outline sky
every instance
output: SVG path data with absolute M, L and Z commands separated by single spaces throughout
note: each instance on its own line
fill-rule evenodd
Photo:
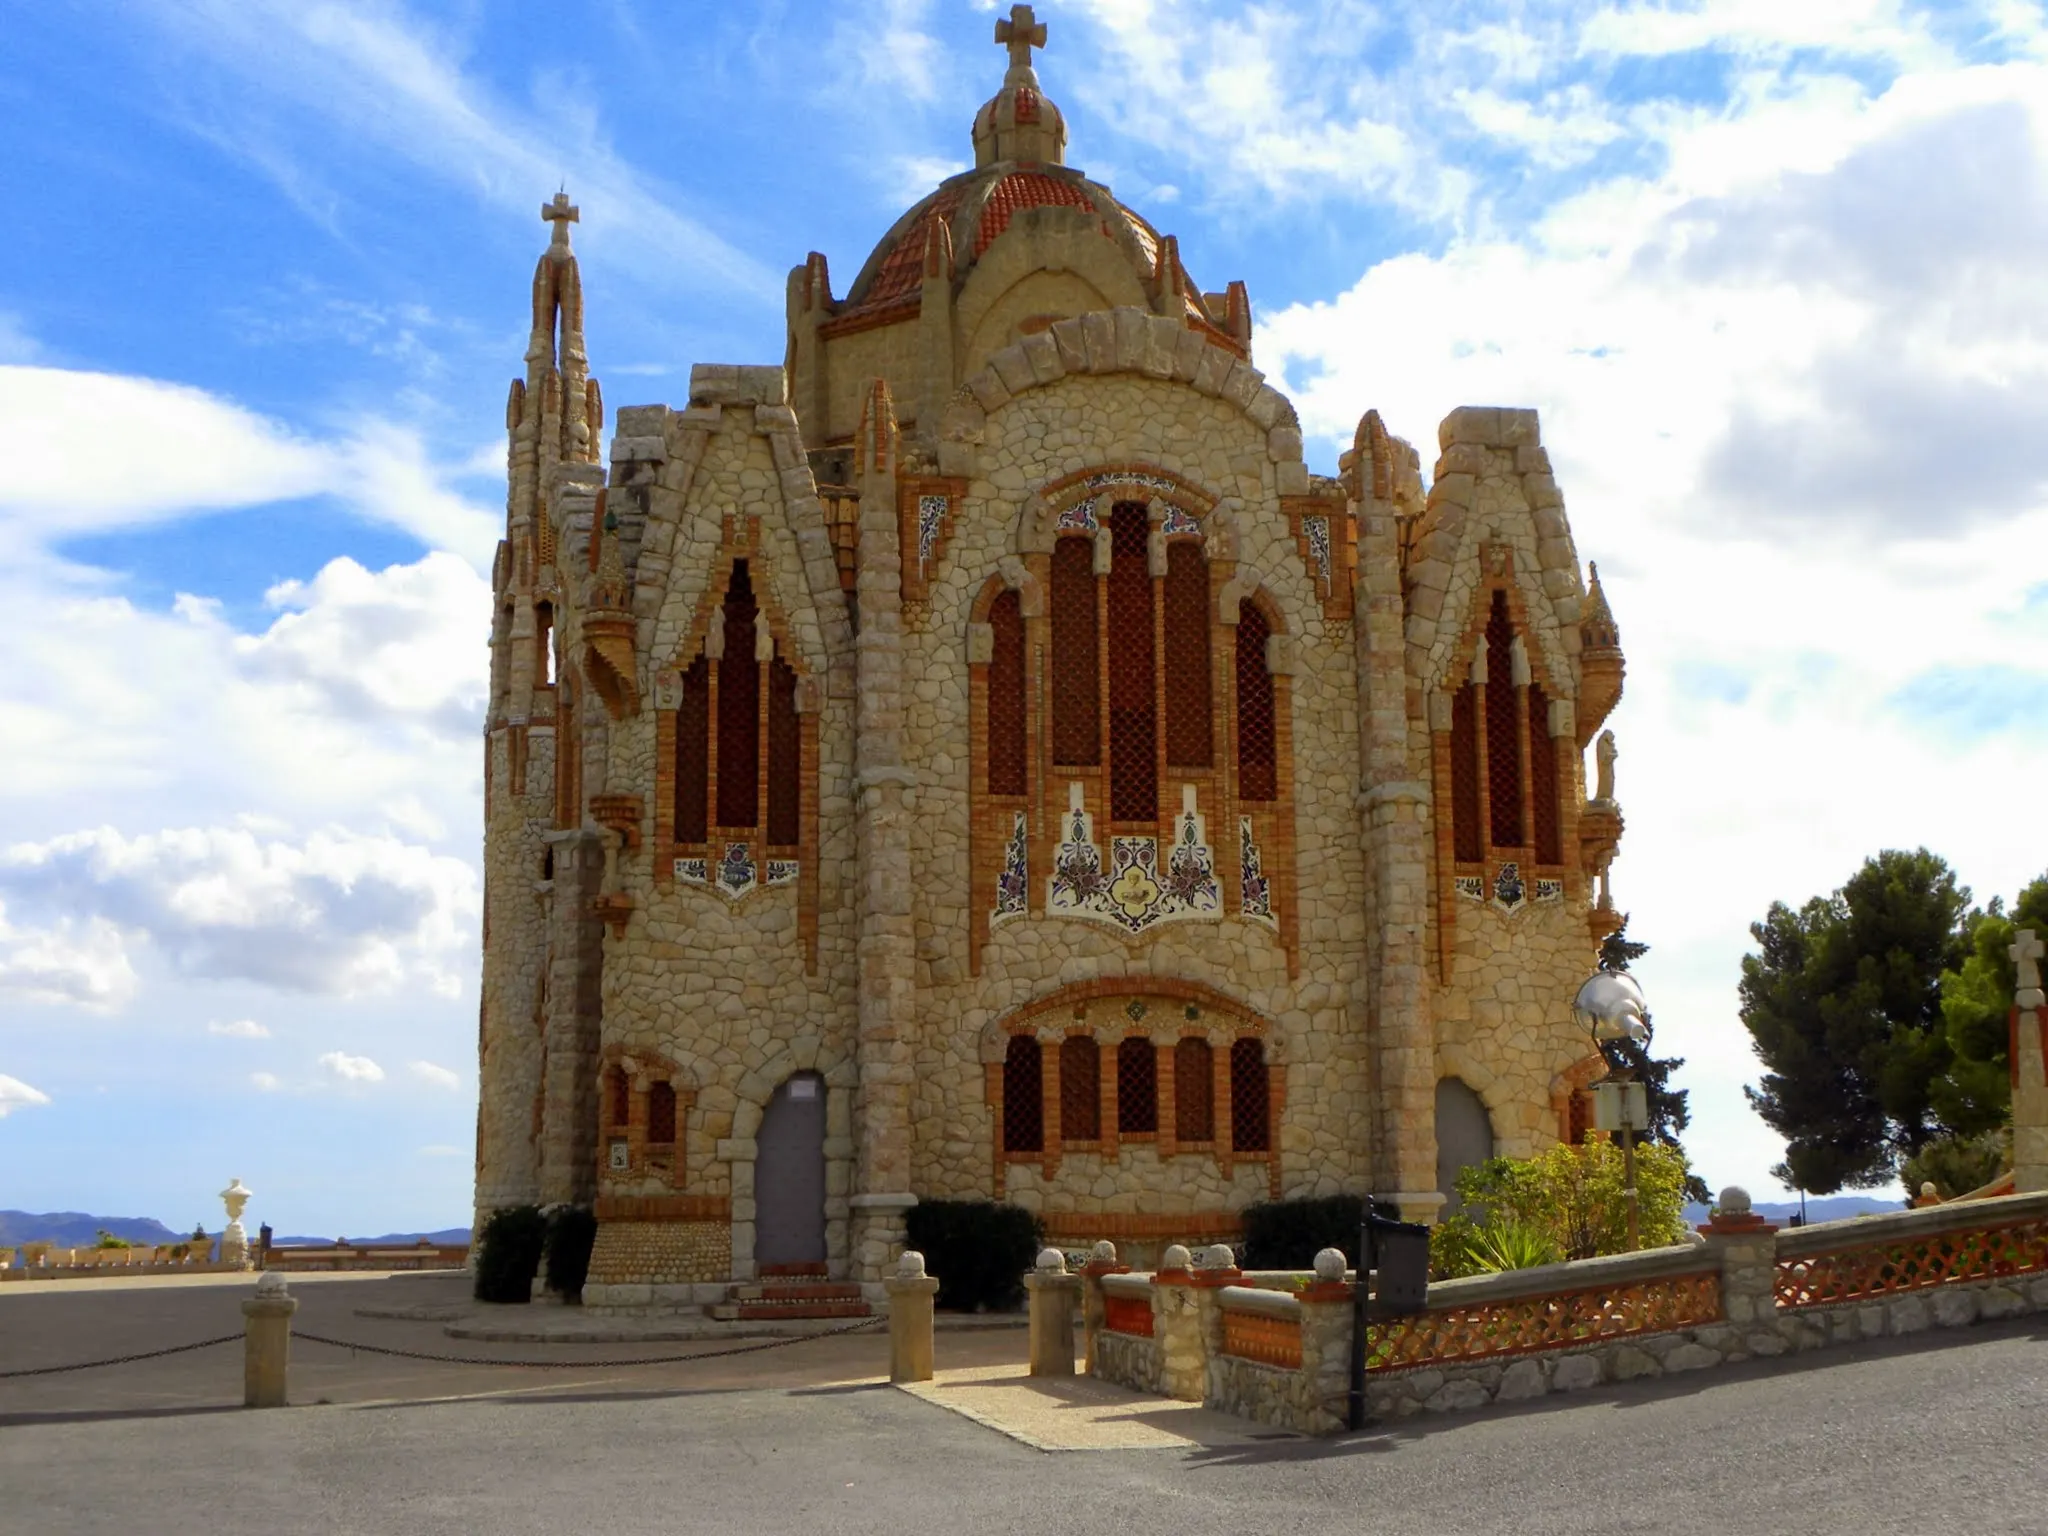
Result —
M 540 202 L 564 185 L 578 204 L 590 355 L 611 406 L 683 400 L 691 362 L 778 362 L 784 274 L 819 249 L 841 294 L 898 213 L 970 158 L 969 122 L 1005 63 L 975 0 L 750 5 L 269 0 L 59 0 L 10 8 L 0 85 L 12 258 L 0 270 L 0 915 L 0 1206 L 208 1222 L 231 1175 L 257 1191 L 249 1215 L 285 1231 L 360 1235 L 467 1221 L 473 1148 L 488 561 L 502 525 L 505 389 L 521 368 Z M 1782 1146 L 1742 1099 L 1758 1068 L 1736 1014 L 1739 962 L 1767 906 L 1833 890 L 1880 847 L 1932 847 L 1984 901 L 2048 869 L 2040 800 L 2048 708 L 2048 16 L 2037 0 L 1915 5 L 1898 0 L 1334 0 L 1297 4 L 1049 0 L 1041 79 L 1069 120 L 1069 158 L 1172 234 L 1204 289 L 1249 283 L 1258 364 L 1295 399 L 1320 473 L 1371 406 L 1433 461 L 1435 423 L 1461 403 L 1536 406 L 1583 557 L 1598 562 L 1629 656 L 1616 784 L 1629 826 L 1613 873 L 1664 1052 L 1685 1057 L 1696 1170 L 1769 1199 Z

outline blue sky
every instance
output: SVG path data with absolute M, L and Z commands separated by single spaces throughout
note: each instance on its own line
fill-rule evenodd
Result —
M 591 357 L 611 406 L 680 398 L 691 362 L 779 360 L 784 273 L 818 248 L 841 294 L 894 216 L 968 156 L 968 119 L 1001 76 L 988 5 L 932 0 L 841 6 L 531 6 L 136 1 L 15 7 L 0 71 L 13 258 L 0 271 L 0 595 L 13 619 L 0 648 L 0 1205 L 217 1220 L 209 1195 L 237 1173 L 259 1192 L 251 1214 L 288 1230 L 355 1232 L 465 1220 L 475 1079 L 478 774 L 487 560 L 502 514 L 502 401 L 522 355 L 540 202 L 564 183 L 579 204 Z M 1228 5 L 1089 0 L 1049 6 L 1041 76 L 1070 121 L 1070 157 L 1171 233 L 1203 286 L 1249 282 L 1261 365 L 1297 398 L 1319 470 L 1370 405 L 1433 459 L 1434 422 L 1462 402 L 1538 406 L 1584 557 L 1599 561 L 1630 653 L 1619 790 L 1630 822 L 1614 890 L 1654 952 L 1642 969 L 1665 1046 L 1688 1057 L 1701 1171 L 1766 1192 L 1778 1147 L 1740 1101 L 1753 1070 L 1732 990 L 1748 921 L 1838 883 L 1877 847 L 1928 843 L 1987 899 L 2048 868 L 2039 815 L 2048 530 L 2048 22 L 2034 0 L 1919 6 L 1871 0 Z

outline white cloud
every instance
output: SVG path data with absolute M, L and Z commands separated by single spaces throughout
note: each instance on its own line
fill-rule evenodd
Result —
M 260 1092 L 277 1092 L 284 1086 L 280 1078 L 268 1071 L 258 1071 L 250 1073 L 250 1083 Z
M 67 834 L 44 842 L 17 844 L 0 852 L 0 888 L 65 915 L 67 920 L 103 922 L 124 936 L 147 941 L 177 973 L 192 978 L 250 980 L 289 990 L 345 996 L 389 990 L 415 980 L 452 996 L 467 968 L 468 939 L 478 908 L 475 871 L 465 862 L 390 838 L 325 829 L 296 842 L 262 837 L 246 827 L 184 828 L 129 838 L 110 828 Z
M 211 1035 L 222 1037 L 244 1039 L 263 1039 L 271 1037 L 271 1030 L 252 1018 L 232 1021 L 210 1021 L 207 1025 L 207 1032 Z
M 455 1071 L 426 1060 L 413 1060 L 408 1068 L 415 1078 L 434 1087 L 456 1090 L 462 1086 L 462 1078 Z
M 444 1144 L 431 1144 L 423 1146 L 419 1149 L 420 1155 L 432 1158 L 452 1158 L 471 1155 L 461 1147 Z
M 99 916 L 59 916 L 46 928 L 23 928 L 9 923 L 4 902 L 0 902 L 0 994 L 25 1002 L 65 1004 L 96 1012 L 113 1012 L 126 1005 L 135 994 L 139 980 L 129 962 L 119 928 Z
M 51 1101 L 49 1096 L 28 1084 L 10 1076 L 0 1074 L 0 1120 L 15 1110 L 26 1107 L 48 1105 Z
M 338 1051 L 329 1051 L 318 1058 L 320 1067 L 335 1078 L 346 1083 L 362 1083 L 382 1081 L 385 1075 L 382 1068 L 369 1057 L 351 1055 Z
M 480 569 L 488 567 L 502 519 L 448 489 L 447 480 L 466 472 L 466 465 L 436 467 L 414 431 L 367 417 L 336 438 L 313 438 L 201 389 L 150 378 L 28 365 L 0 365 L 0 455 L 14 468 L 0 485 L 0 538 L 17 556 L 63 538 L 199 513 L 316 496 L 332 496 L 369 521 L 397 526 L 435 547 L 455 550 Z

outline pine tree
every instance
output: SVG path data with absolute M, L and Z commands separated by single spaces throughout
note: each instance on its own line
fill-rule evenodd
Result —
M 1624 1073 L 1644 1085 L 1649 1123 L 1645 1133 L 1650 1140 L 1683 1152 L 1681 1134 L 1689 1127 L 1689 1090 L 1671 1088 L 1670 1077 L 1684 1065 L 1684 1058 L 1657 1058 L 1651 1054 L 1655 1028 L 1649 1013 L 1644 1014 L 1645 1038 L 1641 1041 L 1626 1038 L 1601 1043 L 1601 1050 L 1611 1071 Z M 1602 972 L 1627 973 L 1631 963 L 1649 952 L 1649 945 L 1627 938 L 1628 915 L 1623 916 L 1619 926 L 1601 942 L 1598 965 Z M 1711 1191 L 1699 1174 L 1687 1175 L 1686 1199 L 1702 1203 L 1710 1202 Z

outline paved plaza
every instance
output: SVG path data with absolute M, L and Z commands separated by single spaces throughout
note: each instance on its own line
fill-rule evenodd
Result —
M 1019 1375 L 1025 1340 L 1015 1329 L 941 1333 L 939 1382 L 911 1393 L 884 1382 L 886 1341 L 876 1332 L 804 1341 L 748 1355 L 638 1368 L 605 1361 L 721 1345 L 475 1343 L 448 1339 L 439 1322 L 358 1316 L 436 1282 L 339 1277 L 295 1280 L 301 1330 L 419 1350 L 578 1362 L 551 1372 L 409 1361 L 295 1345 L 292 1410 L 239 1409 L 240 1349 L 228 1346 L 97 1371 L 0 1381 L 0 1526 L 10 1530 L 257 1532 L 757 1532 L 1189 1530 L 1421 1533 L 1926 1531 L 1966 1523 L 1973 1532 L 2048 1531 L 2040 1427 L 2048 1413 L 2048 1326 L 2034 1319 L 1618 1388 L 1470 1417 L 1436 1417 L 1320 1443 L 1078 1382 L 1036 1389 Z M 207 1283 L 12 1287 L 0 1297 L 0 1370 L 112 1355 L 234 1331 L 247 1279 L 208 1276 Z

